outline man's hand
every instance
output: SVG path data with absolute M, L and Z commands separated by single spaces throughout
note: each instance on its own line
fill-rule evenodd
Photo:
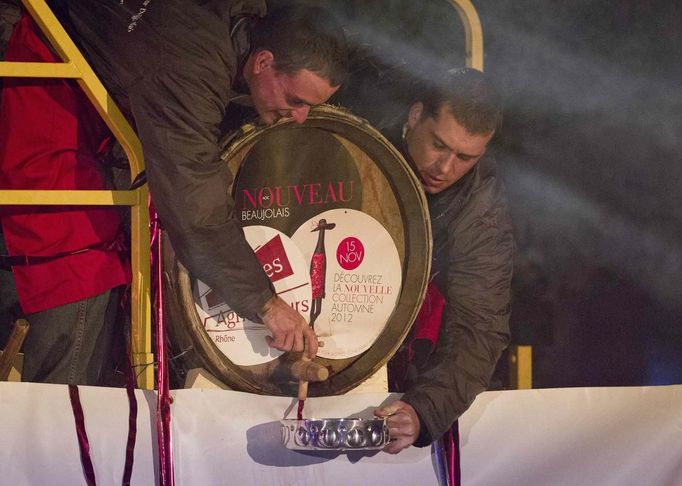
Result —
M 312 329 L 299 313 L 277 296 L 273 296 L 265 305 L 261 317 L 264 323 L 272 333 L 272 336 L 266 336 L 266 340 L 269 346 L 282 351 L 295 351 L 300 352 L 304 350 L 304 345 L 307 340 L 308 345 L 307 350 L 308 355 L 311 359 L 316 356 L 318 345 L 317 337 Z
M 395 401 L 389 405 L 375 410 L 374 415 L 380 417 L 388 416 L 387 423 L 389 430 L 390 442 L 383 450 L 388 453 L 395 454 L 412 445 L 418 437 L 420 432 L 420 422 L 415 410 L 412 406 L 402 401 Z

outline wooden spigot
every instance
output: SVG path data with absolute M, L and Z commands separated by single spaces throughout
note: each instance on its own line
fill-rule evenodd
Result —
M 299 380 L 298 395 L 298 399 L 299 401 L 303 401 L 307 398 L 308 386 L 309 381 L 300 379 Z M 309 357 L 308 359 L 307 357 L 300 360 L 304 362 L 309 361 Z
M 13 364 L 19 352 L 27 334 L 29 326 L 28 322 L 23 319 L 18 319 L 15 324 L 5 347 L 4 351 L 0 357 L 0 381 L 4 381 L 7 380 Z
M 306 358 L 294 362 L 291 366 L 291 375 L 296 379 L 300 381 L 315 382 L 325 381 L 329 376 L 329 372 L 327 368 L 320 364 L 310 360 L 309 358 L 305 357 Z
M 291 373 L 293 377 L 298 378 L 299 382 L 298 393 L 298 400 L 304 401 L 307 398 L 308 386 L 309 381 L 325 381 L 329 376 L 329 371 L 323 366 L 310 360 L 307 353 L 307 340 L 301 357 L 302 358 L 291 365 Z

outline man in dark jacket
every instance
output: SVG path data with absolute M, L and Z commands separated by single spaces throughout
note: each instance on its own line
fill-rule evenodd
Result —
M 457 69 L 416 95 L 420 97 L 411 106 L 401 133 L 394 142 L 400 147 L 421 181 L 427 197 L 433 234 L 433 254 L 431 280 L 423 307 L 404 347 L 404 354 L 409 354 L 409 362 L 405 374 L 389 378 L 399 383 L 405 393 L 402 399 L 379 409 L 375 413 L 380 416 L 391 415 L 388 421 L 392 441 L 385 450 L 393 454 L 411 445 L 424 446 L 441 437 L 471 404 L 478 393 L 486 389 L 499 357 L 509 342 L 510 285 L 512 273 L 513 239 L 507 200 L 493 160 L 484 153 L 502 119 L 498 95 L 481 73 L 473 69 Z M 392 366 L 393 376 L 400 366 Z
M 343 31 L 321 8 L 296 6 L 264 16 L 265 6 L 263 0 L 123 0 L 53 0 L 50 5 L 114 98 L 133 122 L 142 144 L 151 196 L 180 261 L 197 277 L 213 288 L 243 317 L 262 322 L 270 329 L 269 345 L 283 351 L 302 351 L 306 340 L 310 356 L 316 355 L 317 339 L 301 315 L 274 294 L 272 285 L 245 239 L 235 214 L 234 202 L 226 190 L 233 178 L 221 157 L 220 130 L 228 104 L 238 96 L 249 95 L 262 121 L 267 124 L 287 116 L 302 124 L 312 106 L 327 101 L 345 78 L 347 55 Z M 96 160 L 107 134 L 96 117 L 80 118 L 83 102 L 74 84 L 32 80 L 28 83 L 19 80 L 4 92 L 2 152 L 11 155 L 3 158 L 2 179 L 9 189 L 51 188 L 57 179 L 59 189 L 101 189 L 80 184 L 79 175 L 85 163 L 92 174 L 97 170 Z M 79 263 L 79 259 L 94 258 L 117 232 L 118 218 L 106 220 L 85 208 L 60 212 L 60 218 L 80 217 L 96 230 L 87 244 L 71 240 L 79 231 L 62 231 L 65 220 L 36 224 L 29 213 L 3 216 L 4 238 L 11 255 L 47 256 L 67 254 L 43 265 L 14 267 L 20 302 L 36 302 L 28 311 L 32 326 L 30 341 L 45 327 L 48 341 L 55 341 L 55 321 L 73 320 L 55 317 L 63 307 L 92 299 L 99 293 L 127 281 L 124 271 L 110 283 L 102 283 L 111 272 L 108 262 L 95 265 Z M 24 103 L 33 103 L 35 86 L 61 112 L 42 118 L 44 126 L 25 124 L 22 137 L 13 136 L 11 115 L 26 114 Z M 98 331 L 86 324 L 83 331 L 65 330 L 70 344 L 61 345 L 59 353 L 71 356 L 61 368 L 93 367 L 90 356 L 81 356 L 82 341 L 99 342 Z M 46 61 L 50 50 L 40 44 L 35 25 L 23 18 L 15 42 L 18 60 Z M 74 376 L 51 378 L 51 370 L 36 362 L 39 381 L 92 383 Z M 37 253 L 29 253 L 19 240 L 29 233 L 40 243 Z M 58 145 L 32 150 L 33 146 L 60 131 Z M 50 281 L 53 276 L 56 288 L 33 291 L 30 284 Z M 36 186 L 13 187 L 17 180 L 35 180 Z M 68 115 L 68 130 L 54 120 Z M 42 342 L 36 347 L 50 353 L 49 343 Z M 19 177 L 28 166 L 33 171 L 30 177 Z M 33 45 L 24 50 L 26 36 L 30 37 Z M 61 285 L 70 277 L 75 285 Z M 27 278 L 17 279 L 17 271 Z M 51 321 L 43 326 L 37 320 Z

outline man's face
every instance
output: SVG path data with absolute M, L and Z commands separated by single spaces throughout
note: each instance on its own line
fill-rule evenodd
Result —
M 338 87 L 332 87 L 327 80 L 308 70 L 303 69 L 292 75 L 279 71 L 275 68 L 272 54 L 268 51 L 259 51 L 254 57 L 252 66 L 247 64 L 247 69 L 251 70 L 246 76 L 254 106 L 262 120 L 267 124 L 271 124 L 282 118 L 293 118 L 296 123 L 303 123 L 307 117 L 311 107 L 325 102 L 335 93 Z
M 406 127 L 405 143 L 410 156 L 415 165 L 425 191 L 430 194 L 437 194 L 448 188 L 463 177 L 476 163 L 485 152 L 488 143 L 495 132 L 485 135 L 472 135 L 455 120 L 449 108 L 445 107 L 441 108 L 435 116 L 423 116 L 423 103 L 414 103 L 410 110 Z

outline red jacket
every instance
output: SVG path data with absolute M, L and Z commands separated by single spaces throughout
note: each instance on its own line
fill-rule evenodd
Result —
M 99 158 L 108 145 L 110 134 L 102 120 L 74 81 L 15 78 L 5 78 L 2 93 L 2 107 L 0 111 L 0 189 L 105 189 Z M 9 255 L 47 256 L 94 247 L 103 247 L 119 237 L 119 216 L 117 208 L 97 207 L 90 209 L 68 206 L 0 206 L 3 235 Z M 130 281 L 130 270 L 118 251 L 94 249 L 36 265 L 12 267 L 23 312 L 33 313 L 93 296 Z M 60 62 L 59 58 L 52 53 L 36 33 L 38 29 L 28 15 L 24 14 L 15 28 L 7 49 L 5 61 Z

